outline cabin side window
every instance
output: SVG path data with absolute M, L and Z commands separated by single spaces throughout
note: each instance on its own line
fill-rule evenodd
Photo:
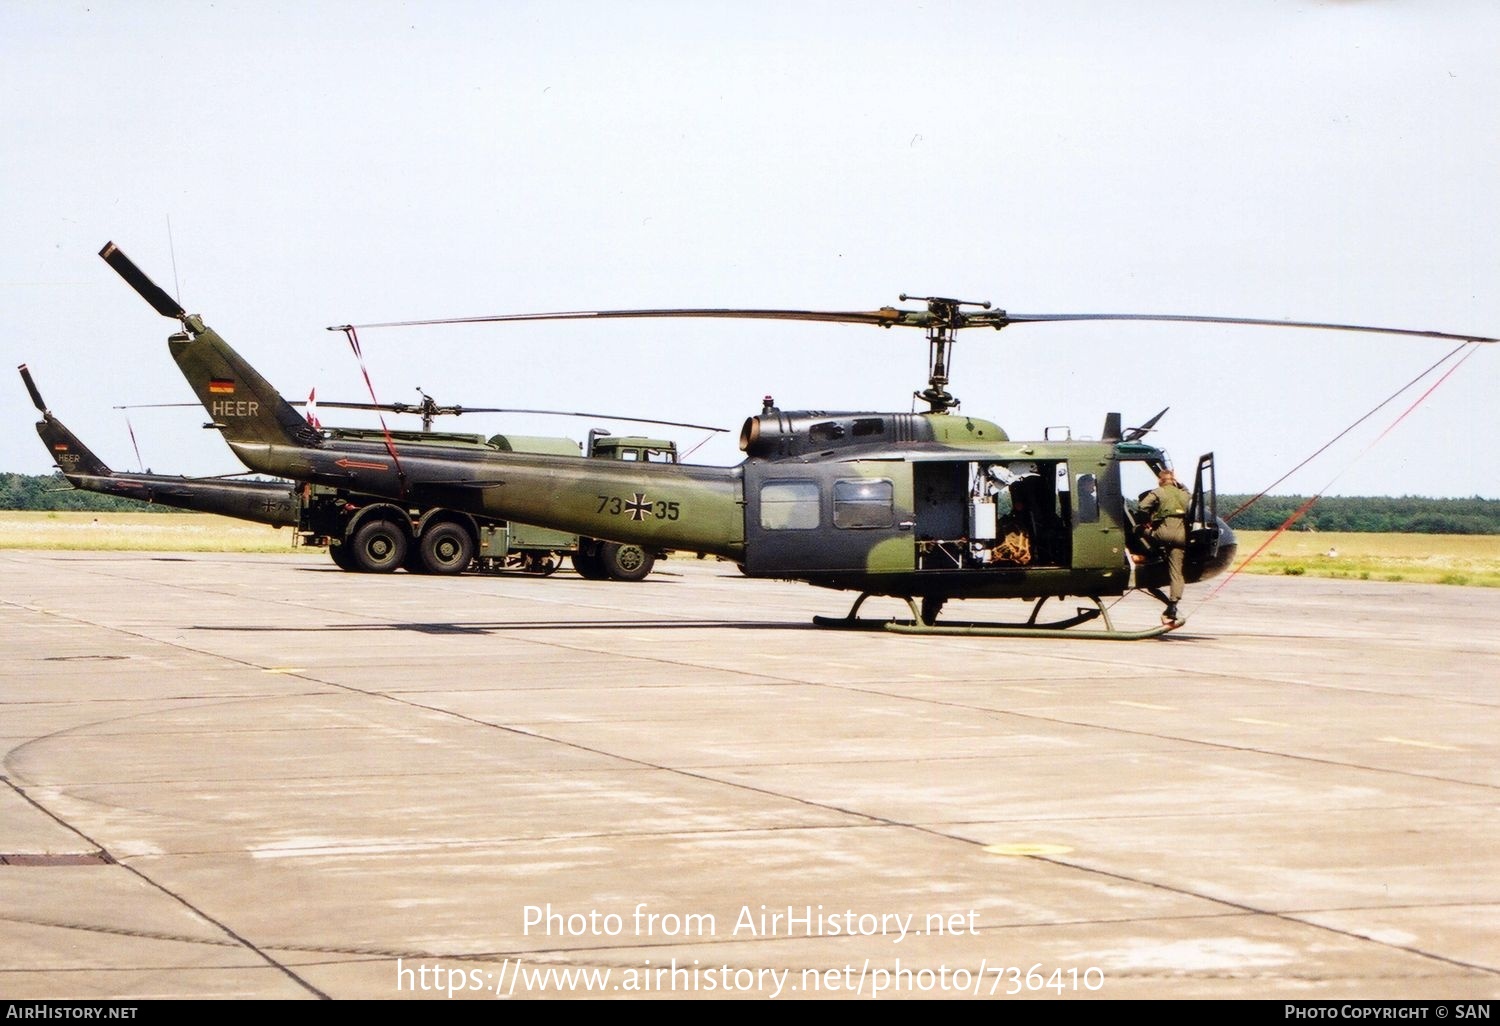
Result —
M 814 481 L 770 481 L 762 485 L 760 492 L 760 527 L 766 530 L 801 530 L 818 528 L 820 521 L 819 485 Z
M 1099 518 L 1099 506 L 1097 478 L 1092 474 L 1080 474 L 1077 480 L 1077 505 L 1078 523 L 1096 523 Z
M 836 528 L 889 528 L 894 520 L 894 489 L 890 479 L 860 479 L 837 479 L 833 486 L 833 520 Z

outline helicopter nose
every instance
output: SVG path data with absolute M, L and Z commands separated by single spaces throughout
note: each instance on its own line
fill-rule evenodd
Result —
M 1237 550 L 1237 540 L 1233 530 L 1223 518 L 1217 518 L 1217 545 L 1211 554 L 1205 553 L 1196 567 L 1189 567 L 1186 576 L 1189 581 L 1202 581 L 1219 575 L 1233 563 Z

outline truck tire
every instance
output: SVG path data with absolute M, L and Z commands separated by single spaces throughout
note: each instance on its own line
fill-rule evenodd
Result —
M 594 580 L 607 580 L 607 574 L 599 553 L 600 543 L 590 539 L 579 539 L 578 548 L 571 554 L 571 560 L 576 571 L 583 579 Z
M 403 564 L 409 547 L 408 534 L 403 526 L 387 519 L 377 518 L 364 523 L 346 543 L 351 546 L 350 560 L 357 571 L 369 573 L 391 573 Z
M 649 575 L 654 565 L 655 556 L 640 546 L 616 543 L 605 543 L 600 547 L 599 558 L 609 579 L 619 581 L 640 581 Z
M 352 560 L 352 544 L 346 542 L 338 544 L 330 544 L 328 548 L 329 555 L 333 562 L 342 570 L 349 572 L 357 570 Z
M 430 524 L 418 540 L 419 561 L 424 572 L 441 575 L 456 575 L 467 569 L 474 558 L 475 545 L 473 539 L 464 527 L 452 521 L 444 521 L 434 524 Z

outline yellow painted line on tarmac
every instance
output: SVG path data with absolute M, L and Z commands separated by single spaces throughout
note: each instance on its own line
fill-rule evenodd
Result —
M 1445 745 L 1391 736 L 1377 738 L 1378 741 L 1395 744 L 1445 751 L 1464 751 L 1463 747 Z
M 301 673 L 306 672 L 306 668 L 288 667 L 275 667 L 271 668 L 264 668 L 263 673 L 284 674 Z
M 1177 707 L 1124 700 L 1114 700 L 1112 704 L 1159 711 L 1178 711 Z
M 1247 724 L 1280 727 L 1290 727 L 1291 724 L 1278 721 L 1274 721 L 1245 717 L 1234 717 L 1232 721 Z
M 1054 691 L 1038 688 L 1022 686 L 1008 685 L 1005 690 L 1010 690 L 1034 694 L 1050 696 L 1055 694 Z
M 1013 843 L 984 846 L 983 851 L 989 854 L 1008 857 L 1028 857 L 1065 855 L 1070 853 L 1075 849 L 1065 845 L 1037 843 Z

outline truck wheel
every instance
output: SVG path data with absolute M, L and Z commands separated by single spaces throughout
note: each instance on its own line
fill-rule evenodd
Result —
M 474 542 L 467 530 L 457 523 L 446 521 L 428 527 L 421 536 L 418 542 L 420 562 L 425 571 L 432 574 L 453 575 L 463 572 L 474 559 Z
M 347 544 L 351 546 L 351 560 L 356 570 L 369 573 L 391 573 L 403 564 L 408 548 L 407 532 L 402 526 L 386 519 L 374 519 L 362 525 Z
M 614 543 L 605 543 L 601 548 L 599 557 L 609 578 L 618 581 L 639 581 L 648 576 L 654 566 L 655 556 L 639 546 Z
M 594 580 L 604 580 L 608 576 L 598 551 L 600 546 L 598 542 L 586 539 L 580 539 L 578 547 L 571 555 L 571 560 L 576 571 L 583 579 Z
M 348 543 L 332 544 L 328 547 L 329 556 L 339 569 L 346 571 L 352 571 L 356 570 L 351 558 L 352 554 L 352 545 Z

